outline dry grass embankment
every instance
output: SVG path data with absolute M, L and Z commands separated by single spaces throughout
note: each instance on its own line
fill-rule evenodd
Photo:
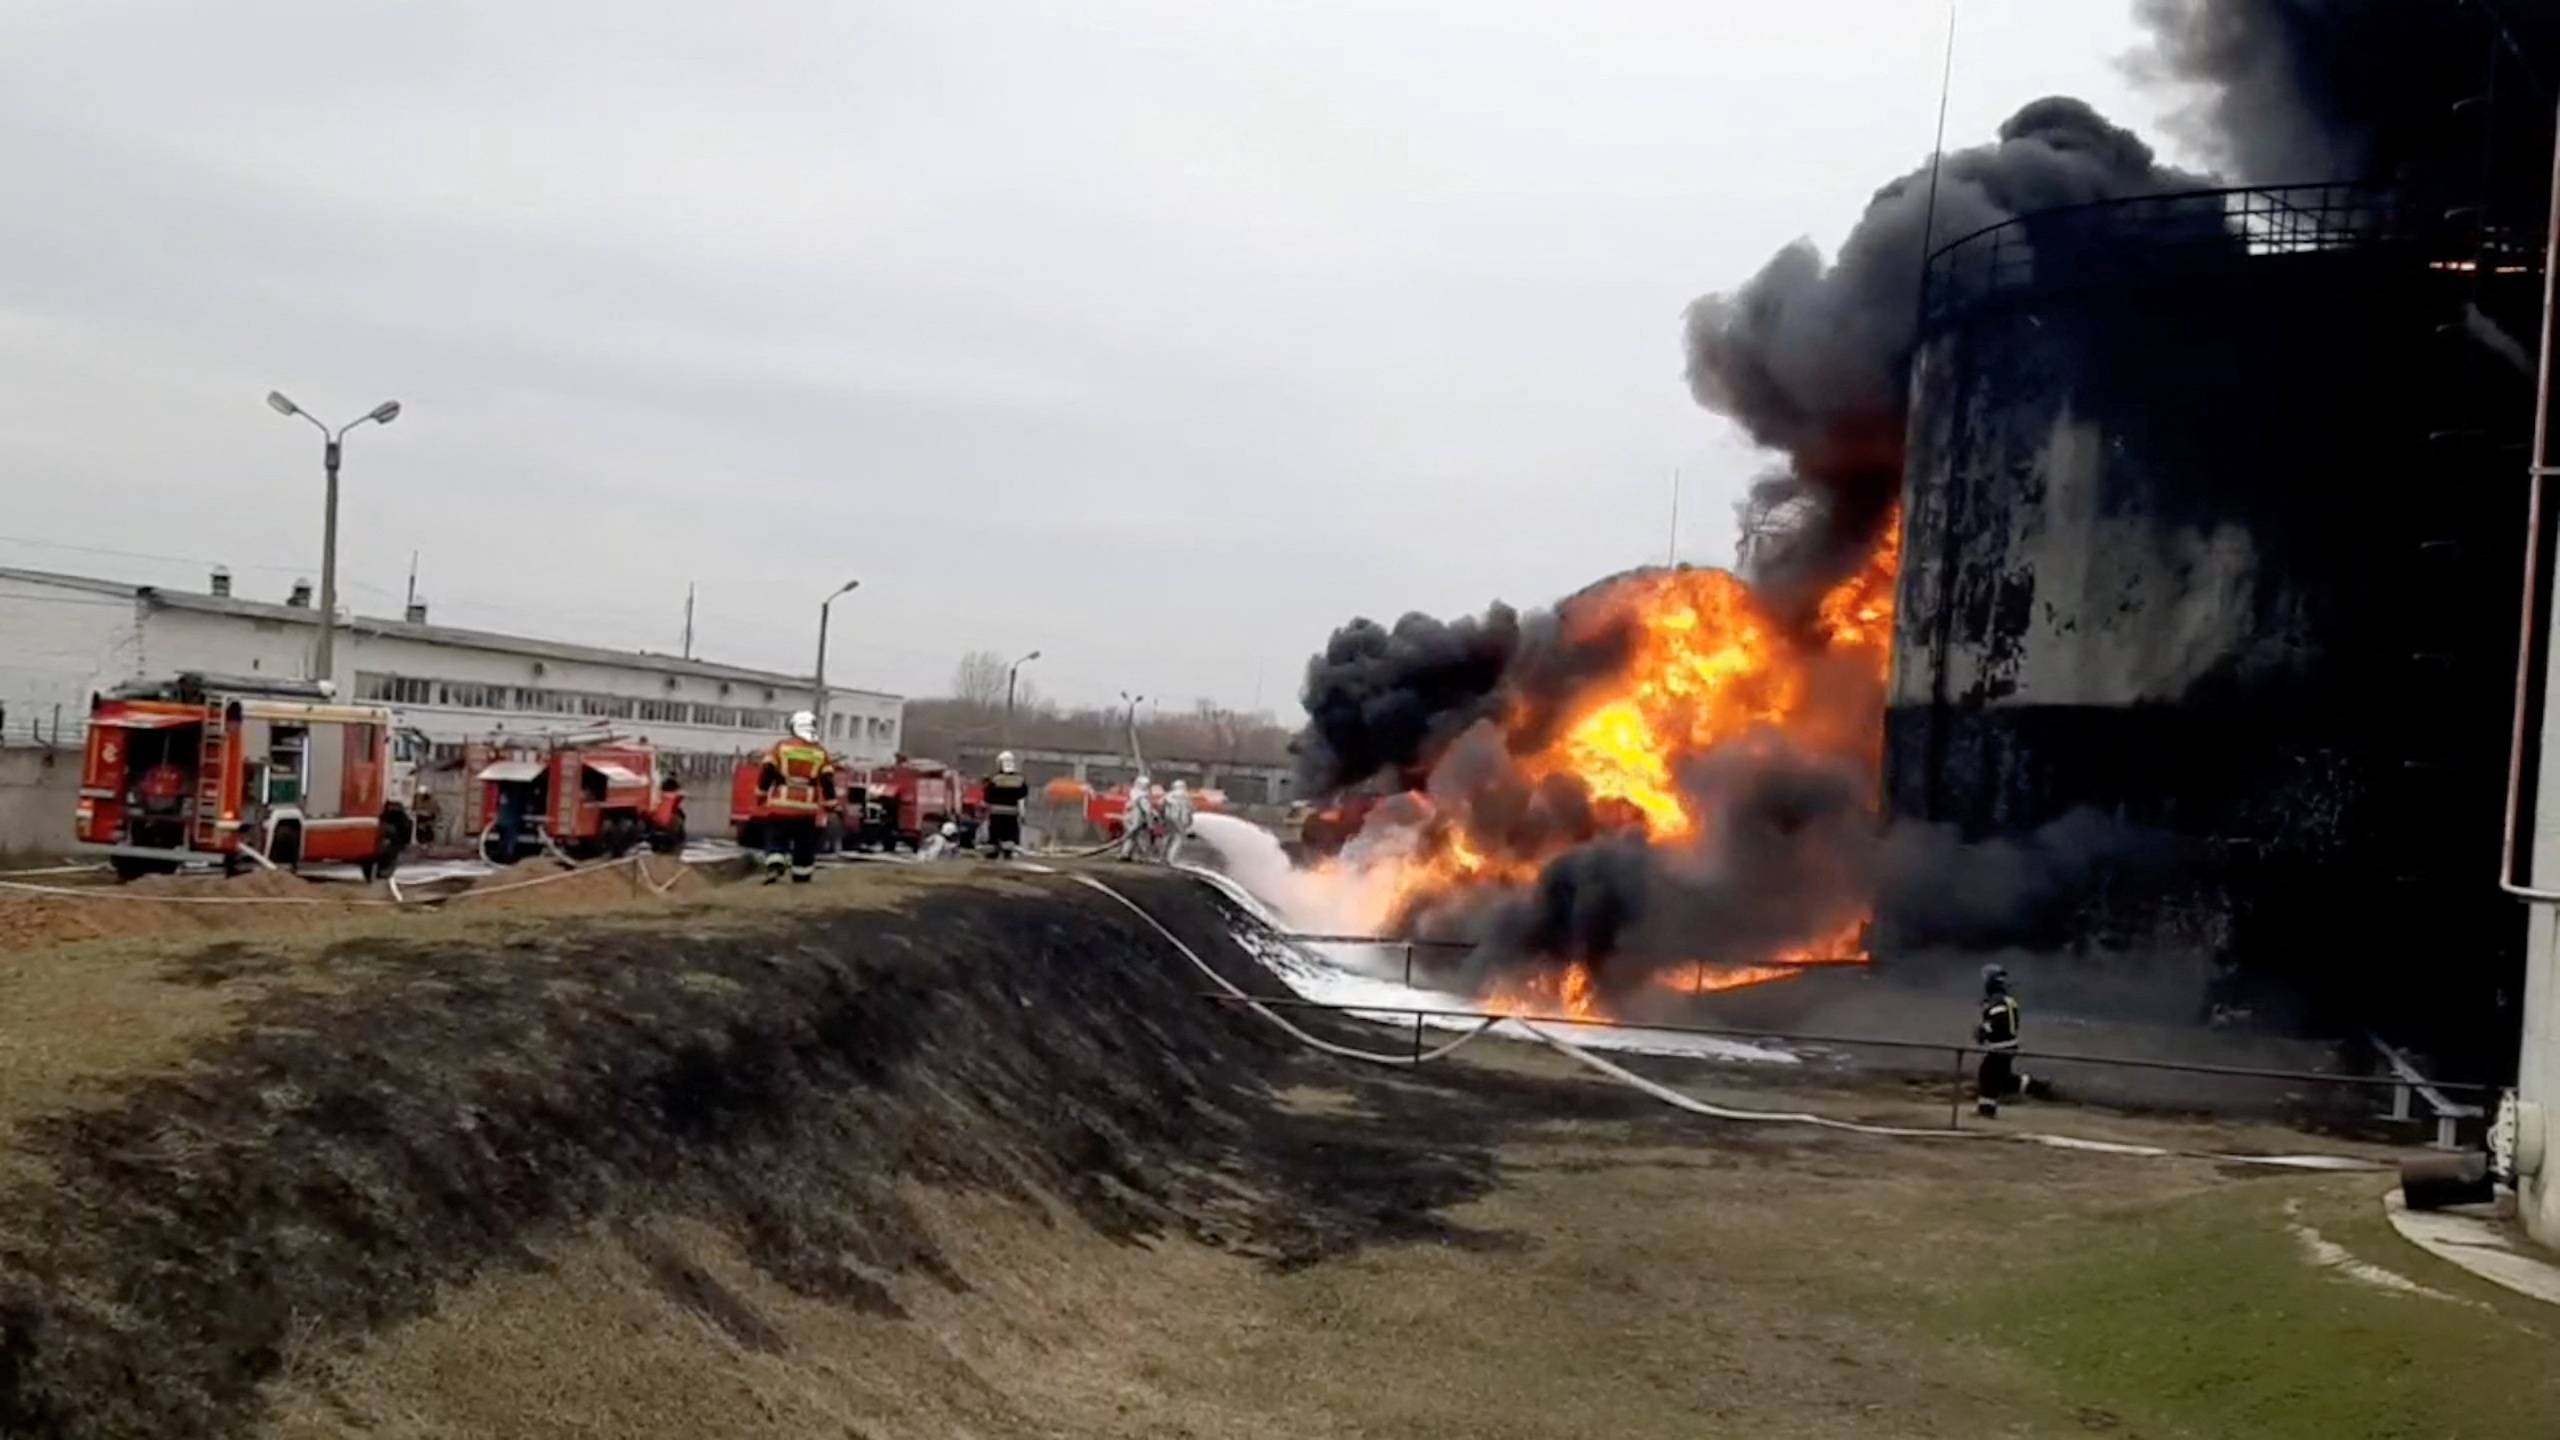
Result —
M 1518 1048 L 1409 1076 L 1318 1060 L 1199 996 L 1200 978 L 1109 904 L 1057 881 L 931 867 L 833 872 L 812 894 L 742 888 L 692 902 L 569 915 L 398 917 L 180 946 L 76 945 L 6 983 L 73 1031 L 141 1027 L 121 1046 L 70 1038 L 82 1104 L 18 1104 L 0 1216 L 0 1431 L 14 1435 L 903 1437 L 2068 1436 L 2543 1438 L 2560 1403 L 2551 1317 L 2399 1245 L 2376 1219 L 2377 1178 L 2301 1176 L 2009 1146 L 1916 1144 L 1692 1119 Z M 1726 1100 L 1908 1119 L 1942 1102 L 1885 1086 L 1700 1072 L 1682 1082 Z M 2015 1122 L 2195 1149 L 2304 1142 L 2273 1131 L 2026 1108 Z M 1137 892 L 1234 974 L 1249 975 L 1199 891 L 1158 879 Z M 2302 1225 L 2446 1298 L 2385 1291 L 2305 1257 Z M 31 1038 L 0 1010 L 0 1040 Z

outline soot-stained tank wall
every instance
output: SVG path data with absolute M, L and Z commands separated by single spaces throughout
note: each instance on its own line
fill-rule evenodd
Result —
M 2485 1067 L 2520 965 L 2521 917 L 2494 887 L 2518 593 L 2529 378 L 2481 325 L 2493 318 L 2530 348 L 2534 278 L 2465 275 L 2400 246 L 2230 256 L 2166 277 L 2102 271 L 2068 285 L 1992 291 L 1934 317 L 1916 363 L 1887 786 L 1896 813 L 1956 824 L 1972 836 L 2020 835 L 2084 806 L 2166 836 L 2176 879 L 2118 883 L 2084 917 L 2093 947 L 2212 953 L 2226 978 L 2214 1000 L 2337 1035 L 2373 1028 Z

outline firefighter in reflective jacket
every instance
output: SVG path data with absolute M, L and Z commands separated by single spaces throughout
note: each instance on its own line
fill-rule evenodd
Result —
M 795 884 L 813 880 L 820 831 L 825 811 L 832 806 L 836 795 L 836 772 L 831 758 L 819 741 L 814 713 L 802 710 L 790 716 L 789 734 L 770 749 L 760 771 L 758 789 L 767 818 L 764 864 L 766 884 L 778 883 L 787 869 Z
M 1984 993 L 1981 1016 L 1974 1035 L 1975 1042 L 1984 1052 L 1978 1073 L 1977 1112 L 1984 1117 L 1997 1117 L 2000 1100 L 2021 1088 L 2015 1061 L 2020 1044 L 2020 1006 L 2010 993 L 2006 968 L 1991 964 L 1983 970 Z
M 1003 751 L 997 757 L 997 772 L 984 780 L 984 792 L 987 811 L 986 834 L 992 853 L 998 858 L 1009 858 L 1021 843 L 1023 813 L 1029 794 L 1029 782 L 1020 772 L 1017 758 L 1012 751 Z

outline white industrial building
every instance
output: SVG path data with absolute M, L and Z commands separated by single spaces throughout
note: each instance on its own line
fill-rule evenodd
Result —
M 422 606 L 403 619 L 342 618 L 331 679 L 344 697 L 388 703 L 452 760 L 465 742 L 603 728 L 655 744 L 688 778 L 724 777 L 735 758 L 770 745 L 795 709 L 824 710 L 831 747 L 856 764 L 887 764 L 900 749 L 904 701 L 893 694 L 829 685 L 821 707 L 811 679 L 647 652 L 631 652 L 430 624 Z M 319 619 L 302 586 L 286 604 L 239 598 L 219 571 L 203 592 L 20 569 L 0 568 L 0 853 L 67 850 L 86 714 L 93 694 L 132 680 L 185 673 L 311 677 Z

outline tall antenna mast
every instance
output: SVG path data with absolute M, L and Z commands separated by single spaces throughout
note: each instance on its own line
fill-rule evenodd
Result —
M 1676 466 L 1672 472 L 1672 486 L 1670 516 L 1670 529 L 1666 564 L 1676 569 L 1679 534 L 1679 516 L 1681 496 L 1681 472 Z
M 1929 187 L 1920 255 L 1919 314 L 1924 321 L 1928 309 L 1926 295 L 1945 144 L 1956 42 L 1959 0 L 1949 0 L 1946 47 L 1942 71 L 1942 86 L 1936 133 L 1930 167 Z
M 405 619 L 414 609 L 417 600 L 416 589 L 419 551 L 413 550 L 409 569 L 403 615 Z
M 696 585 L 689 581 L 686 602 L 682 646 L 682 657 L 689 660 L 693 657 L 695 598 Z

